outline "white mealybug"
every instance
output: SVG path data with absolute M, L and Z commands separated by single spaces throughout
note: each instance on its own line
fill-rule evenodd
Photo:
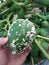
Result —
M 18 38 L 15 40 L 18 41 Z
M 12 34 L 8 33 L 9 36 Z
M 10 30 L 13 31 L 13 29 Z
M 20 23 L 19 26 L 22 26 Z
M 14 44 L 16 41 L 17 40 L 13 40 L 11 44 L 12 47 L 16 47 L 16 45 Z
M 23 39 L 22 39 L 24 43 L 25 41 L 24 37 Z
M 16 51 L 12 51 L 12 54 L 16 54 Z

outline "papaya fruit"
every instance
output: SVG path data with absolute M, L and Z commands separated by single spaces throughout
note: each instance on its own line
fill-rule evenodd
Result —
M 13 11 L 11 12 L 18 10 L 22 9 L 21 8 L 21 6 L 17 4 L 13 4 L 10 8 L 9 11 Z
M 32 45 L 31 55 L 34 56 L 38 55 L 39 49 L 35 43 L 34 41 Z
M 39 34 L 39 28 L 35 28 L 36 32 L 36 34 Z
M 30 3 L 30 0 L 25 0 L 25 2 L 24 2 L 26 5 Z
M 42 40 L 41 45 L 45 50 L 48 50 L 48 43 L 44 41 L 43 42 Z
M 39 33 L 41 36 L 47 36 L 48 32 L 43 28 L 40 28 Z
M 23 19 L 25 14 L 25 13 L 24 9 L 21 9 L 18 14 L 18 18 Z
M 41 24 L 42 27 L 48 27 L 49 25 L 48 21 L 42 21 Z
M 40 44 L 47 52 L 48 48 L 48 43 L 43 40 L 42 39 Z M 45 55 L 40 51 L 40 56 L 42 59 L 46 59 Z
M 18 19 L 14 22 L 13 22 L 8 31 L 8 35 L 7 33 L 9 40 L 8 46 L 11 48 L 13 54 L 17 53 L 21 53 L 27 48 L 30 43 L 32 43 L 33 39 L 33 37 L 35 33 L 36 33 L 35 28 L 33 23 L 27 19 L 23 20 L 25 19 Z M 32 33 L 32 34 L 31 35 L 31 33 Z M 33 34 L 33 33 L 34 33 L 34 34 Z
M 47 6 L 49 6 L 49 0 L 34 0 L 34 2 L 35 2 L 42 5 Z

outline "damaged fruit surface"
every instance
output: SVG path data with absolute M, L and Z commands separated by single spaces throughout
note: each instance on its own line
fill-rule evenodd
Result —
M 8 31 L 9 42 L 8 45 L 11 49 L 13 54 L 22 52 L 32 43 L 34 34 L 36 33 L 34 24 L 27 19 L 26 20 L 22 19 L 18 19 L 14 22 L 13 22 Z

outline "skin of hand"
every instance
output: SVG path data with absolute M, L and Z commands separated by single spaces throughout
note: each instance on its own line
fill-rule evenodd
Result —
M 24 52 L 18 55 L 14 54 L 16 55 L 12 54 L 12 53 L 10 49 L 7 45 L 8 39 L 8 37 L 4 38 L 0 38 L 0 65 L 22 65 L 26 59 L 26 58 L 28 55 L 31 49 L 32 48 L 27 48 Z

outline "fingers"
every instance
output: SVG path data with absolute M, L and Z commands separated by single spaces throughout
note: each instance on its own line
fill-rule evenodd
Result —
M 25 56 L 29 56 L 28 55 L 31 50 L 31 48 L 27 48 L 22 54 L 22 56 L 27 57 Z
M 31 50 L 31 48 L 27 48 L 23 53 L 22 55 L 25 59 L 27 57 Z
M 26 59 L 26 58 L 31 50 L 31 48 L 27 48 L 23 53 L 17 56 L 18 57 L 17 60 L 18 60 L 17 63 L 18 61 L 20 62 L 16 65 L 22 65 Z
M 1 46 L 5 45 L 8 41 L 8 37 L 4 38 L 2 38 L 4 37 L 0 38 L 0 46 Z

